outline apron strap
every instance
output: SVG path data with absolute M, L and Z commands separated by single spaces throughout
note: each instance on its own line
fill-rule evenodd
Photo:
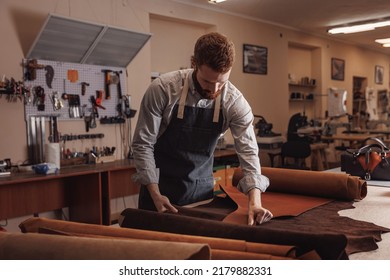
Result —
M 218 123 L 219 122 L 219 118 L 221 103 L 221 95 L 223 94 L 219 94 L 217 97 L 216 101 L 215 102 L 214 110 L 213 121 L 214 123 Z
M 184 112 L 185 104 L 188 93 L 189 88 L 188 77 L 188 73 L 185 78 L 184 84 L 179 102 L 179 104 L 177 116 L 178 119 L 183 119 L 184 117 Z M 213 118 L 213 123 L 217 123 L 219 122 L 219 118 L 221 105 L 221 95 L 223 94 L 219 94 L 215 102 Z
M 185 104 L 188 92 L 189 87 L 188 82 L 188 73 L 185 78 L 184 84 L 181 95 L 179 102 L 179 104 L 177 116 L 178 119 L 183 119 L 184 115 L 184 112 Z

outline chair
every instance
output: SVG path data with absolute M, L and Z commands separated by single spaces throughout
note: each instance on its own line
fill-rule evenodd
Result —
M 281 151 L 282 168 L 299 169 L 306 170 L 310 170 L 310 168 L 306 166 L 305 160 L 311 155 L 311 149 L 309 141 L 302 141 L 292 140 L 286 142 L 282 144 Z M 293 159 L 293 162 L 290 160 Z

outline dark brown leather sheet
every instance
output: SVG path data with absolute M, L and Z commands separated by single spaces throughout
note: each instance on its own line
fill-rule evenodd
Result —
M 342 217 L 337 213 L 341 210 L 354 208 L 353 202 L 343 201 L 334 201 L 327 204 L 319 206 L 304 213 L 296 217 L 284 219 L 274 219 L 267 223 L 261 225 L 262 228 L 273 230 L 285 230 L 297 232 L 303 231 L 308 232 L 314 232 L 326 234 L 343 234 L 347 239 L 347 245 L 345 250 L 348 255 L 354 253 L 374 250 L 378 248 L 377 242 L 381 241 L 381 235 L 384 233 L 390 232 L 390 229 L 368 222 L 355 220 L 348 217 Z
M 196 235 L 212 236 L 232 239 L 236 238 L 254 242 L 277 244 L 293 245 L 297 247 L 298 255 L 315 250 L 322 259 L 334 259 L 347 258 L 350 253 L 377 249 L 376 241 L 380 241 L 382 233 L 390 230 L 370 223 L 357 221 L 349 218 L 339 216 L 337 212 L 343 209 L 351 208 L 354 201 L 363 199 L 367 194 L 367 185 L 365 181 L 357 177 L 344 174 L 271 168 L 263 168 L 263 174 L 270 178 L 271 183 L 266 193 L 262 194 L 263 205 L 274 213 L 276 218 L 267 223 L 256 226 L 247 226 L 247 197 L 239 192 L 235 187 L 222 187 L 229 195 L 225 198 L 217 197 L 210 203 L 193 208 L 177 207 L 180 213 L 176 214 L 157 213 L 134 209 L 125 209 L 122 214 L 124 218 L 121 226 L 127 227 Z M 237 168 L 233 178 L 233 184 L 236 185 L 242 176 L 241 170 Z
M 222 238 L 245 240 L 248 242 L 295 246 L 298 258 L 310 252 L 315 251 L 321 259 L 343 259 L 347 258 L 345 251 L 347 240 L 346 236 L 342 234 L 332 233 L 311 232 L 304 230 L 298 230 L 291 231 L 287 228 L 279 229 L 267 228 L 263 226 L 252 226 L 231 224 L 209 219 L 199 218 L 201 211 L 195 211 L 196 217 L 185 216 L 183 212 L 190 213 L 193 209 L 183 209 L 184 211 L 179 210 L 179 214 L 161 213 L 137 209 L 127 208 L 121 214 L 123 218 L 121 222 L 121 227 L 140 229 L 145 229 L 154 231 L 167 232 L 199 236 L 206 236 Z M 208 218 L 212 217 L 212 214 L 207 213 Z M 220 217 L 219 213 L 216 217 Z

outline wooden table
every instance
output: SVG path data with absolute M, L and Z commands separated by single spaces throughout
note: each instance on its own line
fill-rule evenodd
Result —
M 321 140 L 335 140 L 348 141 L 349 143 L 349 147 L 356 147 L 361 145 L 364 140 L 370 137 L 374 137 L 382 139 L 386 136 L 383 134 L 378 134 L 358 133 L 345 133 L 343 134 L 338 134 L 327 136 L 323 136 L 322 135 Z
M 44 175 L 38 175 L 31 172 L 19 173 L 12 173 L 10 176 L 0 177 L 0 219 L 7 219 L 69 207 L 69 218 L 71 221 L 110 225 L 111 221 L 111 213 L 110 200 L 114 198 L 135 194 L 139 192 L 139 185 L 131 181 L 131 177 L 136 171 L 132 160 L 122 160 L 109 163 L 66 167 L 59 170 L 58 174 Z
M 17 173 L 13 172 L 9 175 L 0 177 L 0 220 L 8 219 L 50 211 L 69 207 L 69 217 L 70 221 L 109 225 L 111 224 L 111 200 L 120 197 L 130 196 L 139 193 L 140 185 L 133 182 L 132 177 L 136 172 L 133 160 L 126 159 L 113 162 L 94 164 L 88 164 L 64 167 L 59 170 L 58 174 L 40 175 L 30 172 Z M 214 158 L 222 163 L 239 163 L 235 150 L 229 149 L 225 150 L 217 150 Z

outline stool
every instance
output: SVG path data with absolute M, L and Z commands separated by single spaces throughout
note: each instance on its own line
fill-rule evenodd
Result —
M 311 169 L 314 170 L 324 170 L 329 169 L 328 161 L 327 160 L 326 153 L 325 149 L 329 146 L 325 143 L 314 143 L 310 145 L 312 153 L 311 158 Z

